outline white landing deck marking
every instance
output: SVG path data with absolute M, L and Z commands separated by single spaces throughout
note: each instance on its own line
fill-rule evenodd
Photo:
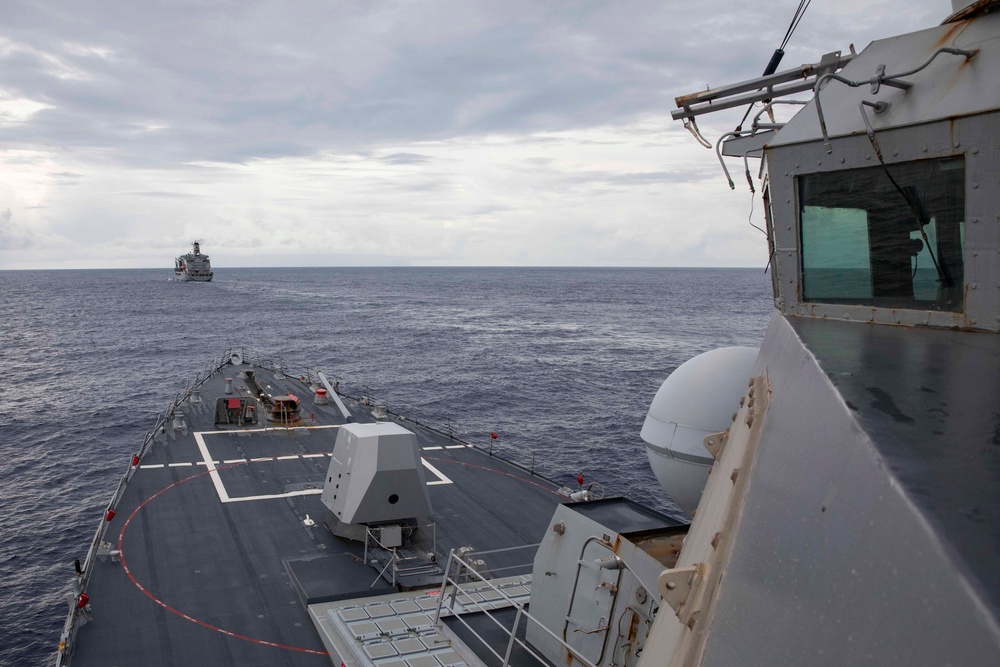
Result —
M 422 448 L 423 451 L 427 451 L 440 450 L 444 448 L 440 446 L 439 446 L 430 446 Z
M 445 449 L 451 450 L 454 449 L 466 448 L 466 445 L 453 445 L 451 446 L 445 446 Z
M 286 498 L 296 496 L 321 494 L 323 489 L 309 489 L 284 493 L 280 494 L 252 496 L 248 496 L 231 498 L 227 497 L 227 499 L 222 501 L 226 503 L 263 500 Z
M 277 426 L 269 428 L 247 429 L 237 429 L 216 431 L 204 432 L 200 432 L 204 435 L 218 435 L 232 433 L 257 433 L 281 431 L 296 430 L 334 429 L 340 428 L 340 425 L 312 425 L 308 426 L 281 427 Z
M 427 486 L 431 485 L 452 484 L 453 482 L 425 459 L 421 459 L 422 464 L 426 468 L 438 478 L 438 481 L 427 482 Z
M 164 468 L 164 464 L 144 464 L 137 467 L 144 469 L 151 469 Z
M 204 436 L 232 433 L 259 433 L 269 431 L 281 430 L 279 427 L 269 429 L 253 429 L 199 432 L 194 432 L 195 441 L 203 458 L 197 465 L 205 465 L 221 503 L 227 503 L 287 498 L 297 496 L 322 494 L 322 488 L 301 490 L 278 494 L 237 497 L 230 497 L 218 472 L 219 461 L 213 460 L 208 451 Z M 296 455 L 223 460 L 223 464 L 235 464 L 251 462 L 267 462 L 311 458 L 332 457 L 332 453 L 317 453 L 313 454 Z M 430 471 L 437 479 L 426 483 L 428 485 L 453 484 L 451 480 L 426 460 L 421 459 L 422 465 Z M 339 428 L 339 424 L 318 426 L 290 427 L 283 430 L 304 429 Z M 162 463 L 138 466 L 142 468 L 164 467 Z M 172 466 L 190 466 L 195 464 L 189 463 L 167 464 Z M 427 449 L 442 449 L 442 447 L 428 447 Z
M 215 463 L 209 454 L 203 436 L 205 434 L 211 434 L 214 432 L 194 432 L 194 438 L 205 463 L 210 477 L 216 490 L 221 502 L 225 503 L 231 501 L 218 473 Z
M 194 465 L 193 463 L 189 462 L 180 462 L 176 463 L 169 463 L 168 466 L 171 467 L 189 467 Z

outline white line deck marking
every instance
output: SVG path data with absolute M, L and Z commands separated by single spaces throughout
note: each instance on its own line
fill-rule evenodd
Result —
M 295 491 L 286 493 L 270 495 L 250 496 L 229 498 L 223 502 L 237 502 L 261 500 L 274 499 L 280 499 L 295 496 L 321 494 L 323 489 L 306 489 L 308 490 Z
M 229 501 L 229 497 L 219 475 L 215 464 L 208 452 L 203 436 L 203 432 L 195 432 L 194 437 L 199 450 L 202 454 L 203 460 L 206 464 L 208 473 L 211 478 L 221 502 L 225 503 Z
M 422 464 L 426 468 L 438 478 L 439 481 L 427 482 L 427 485 L 431 485 L 452 484 L 453 482 L 427 461 L 425 459 L 421 459 Z
M 193 465 L 193 463 L 189 462 L 181 462 L 177 463 L 169 463 L 168 466 L 171 467 L 189 467 Z
M 143 464 L 145 465 L 140 465 L 139 468 L 144 469 L 164 468 L 164 464 Z
M 450 446 L 445 446 L 445 449 L 450 449 L 448 450 L 455 449 L 464 448 L 467 446 L 463 445 L 452 445 Z
M 296 430 L 327 429 L 335 429 L 340 428 L 340 425 L 309 425 L 311 426 L 278 427 L 251 429 L 240 429 L 200 432 L 203 435 L 215 435 L 237 433 L 258 433 L 279 431 Z
M 428 446 L 421 449 L 424 451 L 440 450 L 443 448 L 440 446 Z
M 230 497 L 227 492 L 216 467 L 219 462 L 211 459 L 203 436 L 230 433 L 257 433 L 282 429 L 274 428 L 272 429 L 253 429 L 203 432 L 194 432 L 195 441 L 203 457 L 197 464 L 205 466 L 222 503 L 277 499 L 299 496 L 322 494 L 322 488 L 301 490 L 279 494 L 237 497 Z M 252 458 L 249 462 L 263 462 L 304 458 L 333 457 L 331 452 L 313 454 Z M 422 465 L 430 471 L 438 480 L 427 482 L 427 485 L 453 484 L 452 481 L 426 460 L 421 459 Z M 323 428 L 339 428 L 339 425 L 292 427 L 283 430 Z M 238 463 L 246 463 L 248 459 L 230 459 L 222 462 L 227 464 Z M 162 463 L 138 466 L 144 468 L 163 467 Z M 176 463 L 169 466 L 192 466 L 192 463 Z M 443 447 L 428 447 L 429 451 Z

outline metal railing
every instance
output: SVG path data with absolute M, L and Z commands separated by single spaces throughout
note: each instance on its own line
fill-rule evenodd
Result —
M 60 639 L 56 659 L 57 667 L 66 664 L 79 626 L 89 618 L 84 595 L 110 523 L 127 486 L 142 459 L 152 446 L 157 436 L 165 432 L 168 423 L 172 421 L 177 410 L 193 391 L 200 388 L 206 381 L 230 362 L 235 351 L 231 349 L 208 363 L 205 368 L 196 375 L 194 381 L 186 390 L 177 393 L 166 409 L 158 419 L 153 429 L 147 432 L 138 450 L 132 454 L 125 472 L 122 476 L 110 501 L 106 506 L 94 535 L 91 541 L 82 567 L 78 568 L 76 575 L 72 582 L 73 594 L 69 601 L 69 610 Z
M 413 557 L 403 557 L 399 555 L 396 547 L 388 547 L 380 542 L 381 534 L 377 535 L 369 525 L 366 529 L 366 536 L 363 560 L 365 565 L 380 563 L 374 556 L 369 560 L 370 547 L 376 546 L 388 555 L 389 560 L 369 587 L 374 588 L 378 581 L 391 566 L 391 584 L 395 586 L 400 575 L 404 576 L 422 570 L 427 565 L 419 565 L 415 567 L 401 567 L 400 563 L 407 561 L 419 560 Z M 436 521 L 427 524 L 407 526 L 411 531 L 420 528 L 430 528 L 432 537 L 432 549 L 430 553 L 436 554 Z M 380 531 L 381 525 L 374 529 Z M 373 554 L 375 549 L 370 550 Z
M 572 658 L 585 667 L 596 667 L 593 663 L 549 629 L 527 611 L 524 604 L 510 597 L 501 587 L 497 587 L 461 556 L 451 549 L 438 597 L 438 603 L 434 617 L 434 625 L 441 627 L 441 613 L 447 597 L 452 617 L 462 624 L 488 651 L 500 661 L 502 667 L 508 667 L 515 645 L 520 647 L 543 667 L 548 667 L 548 661 L 516 635 L 523 618 L 534 623 L 536 628 L 542 631 L 562 646 Z M 505 602 L 517 610 L 510 629 L 490 612 L 496 602 L 485 604 L 466 594 L 460 601 L 463 606 L 473 605 L 493 623 L 509 638 L 502 655 L 479 633 L 455 611 L 455 604 L 459 594 L 464 592 L 459 587 L 463 580 L 467 581 L 476 580 L 486 585 Z M 511 549 L 501 549 L 487 552 L 469 552 L 481 556 Z M 538 545 L 526 545 L 512 549 L 533 548 Z M 455 575 L 451 574 L 455 568 Z
M 455 442 L 475 448 L 516 467 L 533 476 L 537 476 L 554 483 L 545 472 L 535 467 L 538 460 L 536 449 L 520 447 L 511 444 L 501 443 L 492 438 L 485 444 L 468 439 L 468 428 L 453 419 L 445 417 L 443 423 L 414 418 L 405 414 L 398 408 L 391 408 L 388 401 L 376 399 L 373 391 L 366 385 L 353 390 L 347 386 L 351 383 L 340 377 L 331 375 L 327 376 L 333 380 L 332 385 L 338 395 L 366 406 L 376 406 L 383 407 L 387 416 L 399 421 L 407 422 L 446 437 Z

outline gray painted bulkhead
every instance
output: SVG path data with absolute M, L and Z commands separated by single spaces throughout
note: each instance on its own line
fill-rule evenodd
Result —
M 534 618 L 597 667 L 619 664 L 635 665 L 660 602 L 656 594 L 657 578 L 665 565 L 641 547 L 644 540 L 680 538 L 687 528 L 678 529 L 673 522 L 623 498 L 559 505 L 550 521 L 550 526 L 534 557 L 530 611 Z M 562 645 L 532 622 L 527 623 L 526 638 L 552 665 L 582 665 Z M 601 563 L 617 562 L 619 567 L 602 567 Z
M 960 551 L 935 517 L 915 501 L 922 489 L 902 483 L 895 464 L 860 425 L 867 411 L 885 408 L 876 404 L 850 407 L 790 319 L 777 314 L 771 322 L 754 373 L 766 373 L 773 392 L 730 560 L 727 565 L 702 664 L 706 666 L 753 665 L 1000 664 L 1000 632 L 995 595 L 976 573 L 990 567 L 989 544 L 995 544 L 997 527 L 984 518 L 986 562 L 969 562 L 984 555 Z M 859 322 L 843 325 L 872 330 L 881 328 Z M 996 350 L 983 361 L 996 362 Z M 995 341 L 990 334 L 957 334 L 979 336 Z
M 753 374 L 766 374 L 772 395 L 701 665 L 1000 664 L 1000 575 L 993 573 L 1000 548 L 1000 342 L 993 332 L 1000 330 L 1000 112 L 977 109 L 972 115 L 939 117 L 935 105 L 956 108 L 956 96 L 977 94 L 956 84 L 963 70 L 977 86 L 997 47 L 991 44 L 970 64 L 946 55 L 907 93 L 883 87 L 881 98 L 892 99 L 894 110 L 880 118 L 867 109 L 886 165 L 961 156 L 965 166 L 964 301 L 958 312 L 811 302 L 803 300 L 799 177 L 880 165 L 857 108 L 860 99 L 875 100 L 867 86 L 855 89 L 831 81 L 822 94 L 831 136 L 829 147 L 820 137 L 814 102 L 803 109 L 766 149 L 776 309 Z M 927 58 L 927 46 L 957 32 L 946 25 L 919 34 L 920 47 L 900 56 L 901 43 L 886 39 L 851 63 L 843 74 L 856 80 L 872 75 L 876 61 L 898 71 Z M 995 85 L 980 93 L 994 110 Z M 889 127 L 891 113 L 904 126 Z

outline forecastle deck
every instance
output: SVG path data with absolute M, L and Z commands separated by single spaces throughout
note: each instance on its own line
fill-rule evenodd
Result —
M 253 398 L 254 392 L 235 367 L 226 365 L 202 384 L 199 396 L 185 398 L 177 411 L 184 416 L 167 423 L 140 459 L 106 529 L 104 555 L 96 560 L 85 590 L 91 620 L 82 624 L 63 656 L 74 665 L 138 664 L 151 665 L 200 664 L 237 665 L 330 664 L 331 658 L 308 616 L 302 582 L 295 581 L 295 569 L 323 579 L 329 600 L 392 593 L 386 582 L 376 586 L 377 570 L 360 564 L 364 545 L 336 538 L 322 527 L 323 508 L 319 499 L 339 426 L 345 421 L 334 405 L 316 405 L 312 388 L 302 380 L 255 367 L 257 383 L 271 396 L 290 394 L 302 397 L 301 420 L 288 427 L 258 422 L 234 427 L 216 427 L 216 398 Z M 554 483 L 445 435 L 408 422 L 400 422 L 417 435 L 434 512 L 434 538 L 439 558 L 464 545 L 482 551 L 530 545 L 539 542 L 556 505 L 563 500 Z M 529 553 L 500 552 L 485 566 L 499 569 L 530 561 Z M 368 408 L 348 399 L 347 405 L 357 422 L 373 421 Z M 225 395 L 226 378 L 233 378 L 234 394 Z

